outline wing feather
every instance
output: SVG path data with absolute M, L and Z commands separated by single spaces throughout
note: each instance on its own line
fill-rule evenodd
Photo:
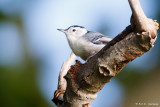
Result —
M 88 31 L 83 37 L 87 40 L 93 43 L 94 44 L 106 44 L 113 39 L 109 38 L 109 37 L 97 32 Z

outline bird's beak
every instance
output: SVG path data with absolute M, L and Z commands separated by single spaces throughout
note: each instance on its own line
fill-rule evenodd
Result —
M 56 29 L 64 33 L 67 31 L 64 29 Z

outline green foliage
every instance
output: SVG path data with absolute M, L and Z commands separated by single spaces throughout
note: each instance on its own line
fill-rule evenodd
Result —
M 37 86 L 37 84 L 35 80 L 35 74 L 34 76 L 35 71 L 31 71 L 28 73 L 24 71 L 20 71 L 20 69 L 14 68 L 2 68 L 1 66 L 0 71 L 0 106 L 3 107 L 49 107 L 49 106 L 45 101 L 43 97 L 41 95 Z

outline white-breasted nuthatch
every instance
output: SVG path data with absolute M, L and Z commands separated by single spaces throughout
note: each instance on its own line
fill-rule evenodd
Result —
M 83 27 L 82 26 L 74 25 L 75 26 L 71 26 L 67 29 L 57 29 L 60 31 L 65 33 L 68 40 L 70 46 L 75 55 L 79 56 L 80 57 L 84 60 L 88 60 L 87 59 L 95 54 L 101 50 L 108 42 L 112 40 L 112 39 L 102 34 L 97 32 L 89 31 Z

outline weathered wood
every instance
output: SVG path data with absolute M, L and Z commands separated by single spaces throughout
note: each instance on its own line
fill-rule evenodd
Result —
M 64 84 L 59 82 L 59 84 L 61 84 L 58 89 L 66 89 L 65 93 L 63 97 L 63 104 L 60 106 L 67 107 L 89 107 L 91 103 L 97 96 L 97 92 L 101 90 L 106 83 L 110 81 L 110 79 L 118 74 L 122 69 L 125 65 L 136 58 L 141 56 L 152 48 L 157 36 L 157 31 L 159 27 L 159 24 L 155 21 L 146 17 L 140 5 L 139 0 L 128 0 L 133 14 L 131 18 L 131 25 L 128 26 L 123 32 L 118 35 L 111 41 L 100 51 L 95 55 L 88 60 L 87 61 L 87 62 L 83 64 L 76 60 L 76 64 L 70 68 L 68 72 L 64 72 L 68 74 L 64 77 L 67 81 L 67 86 L 66 88 L 66 83 Z

